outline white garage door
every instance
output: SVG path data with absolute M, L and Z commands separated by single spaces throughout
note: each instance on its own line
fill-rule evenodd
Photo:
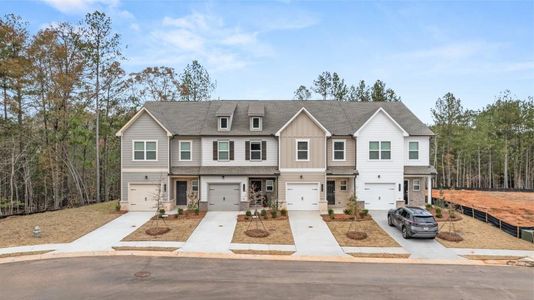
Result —
M 364 188 L 365 192 L 365 198 L 363 199 L 365 202 L 365 208 L 372 210 L 384 210 L 388 209 L 395 208 L 395 183 L 366 183 Z
M 128 211 L 156 211 L 157 207 L 158 184 L 131 184 L 128 193 Z
M 213 211 L 235 211 L 239 210 L 240 195 L 239 184 L 209 184 L 208 203 L 209 205 L 208 210 Z
M 286 190 L 286 196 L 287 206 L 288 210 L 319 210 L 319 183 L 288 183 Z

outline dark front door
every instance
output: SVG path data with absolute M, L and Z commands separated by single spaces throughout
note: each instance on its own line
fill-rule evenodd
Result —
M 176 205 L 187 205 L 187 181 L 177 181 L 176 184 Z
M 335 181 L 327 181 L 327 197 L 328 205 L 335 205 Z
M 408 195 L 409 191 L 408 188 L 409 190 L 409 185 L 408 180 L 404 180 L 404 200 L 406 205 L 407 205 L 409 200 L 408 197 L 409 197 Z

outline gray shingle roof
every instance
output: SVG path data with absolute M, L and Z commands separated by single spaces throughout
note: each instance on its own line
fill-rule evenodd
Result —
M 352 135 L 381 107 L 402 127 L 411 135 L 434 135 L 432 131 L 422 122 L 401 102 L 345 102 L 326 100 L 328 101 L 264 100 L 221 100 L 217 101 L 193 102 L 148 102 L 144 105 L 168 130 L 177 135 L 217 135 L 222 136 L 259 135 L 273 135 L 297 112 L 304 107 L 326 128 L 334 135 Z M 249 106 L 255 111 L 259 103 L 264 106 L 263 130 L 251 132 L 249 125 Z M 233 119 L 231 131 L 222 132 L 217 130 L 217 116 L 228 111 L 235 107 Z
M 407 175 L 434 175 L 438 173 L 434 167 L 434 166 L 404 166 L 404 174 Z
M 234 166 L 203 166 L 201 167 L 172 167 L 170 172 L 174 175 L 248 175 L 252 175 L 256 176 L 265 175 L 274 175 L 279 174 L 277 167 L 273 166 L 248 166 L 244 167 Z
M 355 175 L 357 174 L 357 170 L 353 169 L 355 168 L 351 166 L 328 166 L 326 173 L 328 175 Z

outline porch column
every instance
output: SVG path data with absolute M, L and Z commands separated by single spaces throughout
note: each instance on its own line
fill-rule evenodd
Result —
M 429 175 L 428 177 L 427 184 L 427 188 L 428 194 L 427 199 L 427 203 L 430 204 L 432 203 L 432 175 Z

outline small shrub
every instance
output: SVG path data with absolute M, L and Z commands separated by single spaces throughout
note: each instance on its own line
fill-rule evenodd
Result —
M 362 212 L 364 216 L 368 215 L 368 209 L 363 209 Z
M 334 210 L 332 209 L 328 209 L 328 214 L 331 218 L 334 214 Z
M 178 208 L 178 215 L 183 215 L 184 211 L 182 208 Z
M 262 217 L 266 217 L 267 215 L 267 211 L 264 209 L 262 209 L 260 213 L 260 214 Z
M 120 202 L 118 201 L 115 207 L 115 209 L 117 212 L 120 211 L 121 207 Z
M 282 209 L 280 210 L 281 216 L 285 216 L 283 217 L 287 216 L 287 210 L 286 209 Z
M 443 216 L 442 217 L 442 212 L 440 207 L 436 207 L 435 211 L 437 219 L 438 218 L 442 218 Z
M 161 215 L 165 214 L 165 209 L 161 208 L 160 210 L 159 208 L 159 214 Z
M 199 215 L 200 211 L 199 208 L 197 208 L 194 210 L 195 214 L 195 215 Z
M 450 209 L 452 210 L 449 210 L 449 218 L 451 219 L 455 219 L 456 217 L 456 211 L 454 209 Z
M 347 208 L 348 209 L 344 209 L 344 214 L 348 215 L 352 215 L 352 210 Z
M 279 212 L 275 210 L 271 210 L 271 214 L 272 218 L 277 218 L 278 213 Z
M 245 214 L 246 217 L 251 217 L 252 216 L 252 212 L 249 210 L 247 210 Z
M 426 210 L 430 211 L 432 209 L 432 205 L 427 203 L 425 206 L 426 208 Z

